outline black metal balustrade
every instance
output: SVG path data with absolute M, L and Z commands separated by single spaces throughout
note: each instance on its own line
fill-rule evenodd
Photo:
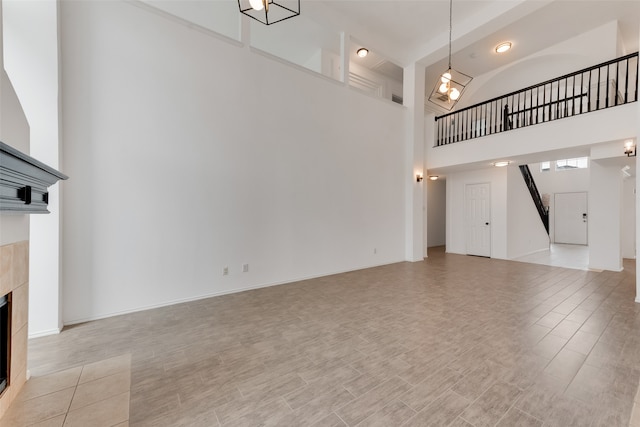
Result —
M 436 117 L 436 146 L 440 146 L 551 121 L 638 101 L 638 52 L 575 72 L 517 91 L 444 115 Z
M 528 165 L 520 165 L 519 168 L 539 215 L 547 234 L 549 234 L 549 212 L 547 207 L 545 207 L 538 189 L 535 183 L 533 176 L 530 171 Z

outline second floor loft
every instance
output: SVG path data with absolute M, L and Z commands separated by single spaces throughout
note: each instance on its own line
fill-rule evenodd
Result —
M 638 51 L 625 56 L 596 65 L 476 104 L 436 118 L 435 135 L 435 146 L 437 147 L 516 129 L 558 120 L 631 103 L 638 101 Z

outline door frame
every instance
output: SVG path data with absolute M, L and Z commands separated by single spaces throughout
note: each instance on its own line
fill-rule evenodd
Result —
M 589 228 L 588 224 L 589 220 L 589 191 L 565 191 L 561 192 L 553 193 L 553 243 L 566 244 L 573 244 L 583 246 L 589 246 Z M 557 242 L 556 235 L 558 229 L 557 224 L 556 217 L 558 212 L 556 200 L 556 195 L 562 195 L 565 194 L 585 194 L 585 201 L 587 218 L 585 230 L 585 244 L 575 243 Z
M 493 223 L 492 219 L 493 211 L 492 206 L 491 185 L 491 181 L 485 182 L 473 182 L 465 183 L 464 188 L 464 212 L 465 252 L 467 255 L 488 257 L 492 258 L 492 229 Z M 488 235 L 488 255 L 472 254 L 469 253 L 469 234 L 468 209 L 469 209 L 467 195 L 468 186 L 473 186 L 475 185 L 486 185 L 488 190 L 488 200 L 489 216 L 488 220 L 490 229 Z

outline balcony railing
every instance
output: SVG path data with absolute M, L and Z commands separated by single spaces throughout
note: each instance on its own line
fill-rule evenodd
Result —
M 517 91 L 444 115 L 436 117 L 436 146 L 441 146 L 502 132 L 583 114 L 638 101 L 638 52 L 631 54 Z

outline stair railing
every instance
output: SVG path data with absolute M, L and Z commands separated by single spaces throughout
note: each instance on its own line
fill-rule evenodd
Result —
M 519 167 L 527 187 L 528 188 L 532 198 L 546 231 L 549 235 L 549 213 L 548 208 L 544 206 L 543 202 L 532 175 L 528 165 L 520 165 Z

